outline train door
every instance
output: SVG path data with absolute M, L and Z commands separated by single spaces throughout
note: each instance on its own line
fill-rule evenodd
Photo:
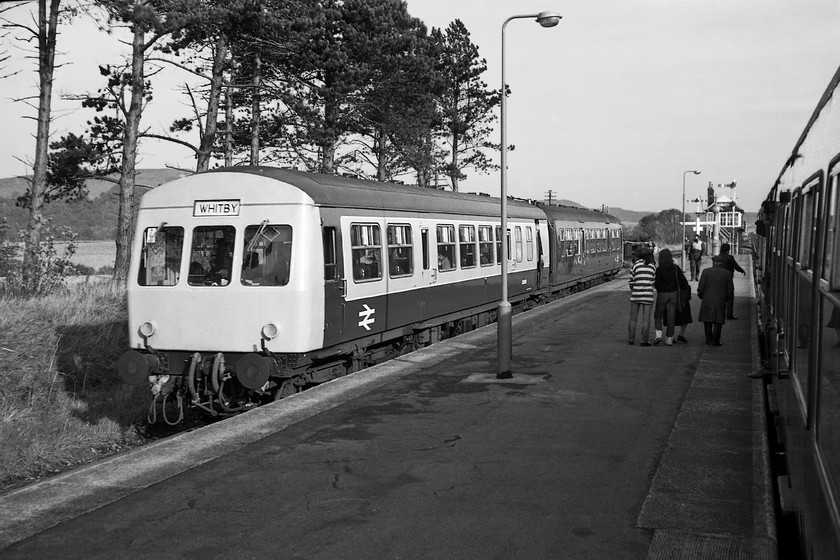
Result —
M 330 226 L 322 229 L 324 264 L 325 298 L 324 323 L 324 345 L 329 345 L 339 340 L 343 329 L 347 280 L 344 278 L 343 263 L 340 257 L 341 240 L 339 228 Z
M 420 227 L 420 241 L 421 261 L 422 265 L 421 272 L 421 286 L 430 286 L 436 284 L 438 275 L 437 266 L 437 257 L 432 255 L 431 250 L 430 227 L 433 227 L 433 224 L 421 222 Z
M 535 220 L 535 224 L 537 233 L 537 289 L 544 287 L 549 284 L 551 254 L 550 245 L 550 241 L 552 237 L 548 222 L 544 220 Z

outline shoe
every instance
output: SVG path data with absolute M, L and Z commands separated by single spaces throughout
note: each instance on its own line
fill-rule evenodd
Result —
M 735 316 L 729 316 L 727 317 L 726 318 L 726 319 L 731 320 L 736 320 L 739 318 Z
M 665 344 L 667 346 L 672 346 L 673 344 L 673 337 L 666 337 Z
M 684 336 L 680 335 L 677 337 L 677 341 L 679 342 L 686 343 L 688 342 L 686 338 Z
M 707 345 L 712 345 L 712 342 L 710 340 L 706 340 L 705 343 Z
M 644 341 L 640 343 L 640 346 L 644 347 L 648 347 L 652 346 L 650 342 L 648 341 Z
M 653 343 L 655 345 L 661 344 L 662 340 L 661 338 L 656 338 Z
M 634 345 L 634 341 L 630 340 L 628 342 L 629 345 Z
M 713 344 L 712 342 L 712 346 L 718 347 L 722 346 L 722 343 L 718 342 L 714 342 Z

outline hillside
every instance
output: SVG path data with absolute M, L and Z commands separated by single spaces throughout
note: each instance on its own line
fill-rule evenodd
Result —
M 75 203 L 58 202 L 47 205 L 45 213 L 55 227 L 68 227 L 74 231 L 80 240 L 113 240 L 115 236 L 116 220 L 118 207 L 117 184 L 109 180 L 89 180 L 87 184 L 88 200 Z M 25 228 L 28 218 L 28 211 L 15 206 L 15 199 L 25 192 L 27 184 L 24 177 L 0 178 L 0 218 L 4 217 L 9 221 L 12 231 Z M 136 184 L 148 187 L 154 187 L 184 175 L 184 171 L 169 169 L 146 169 L 139 172 Z M 632 228 L 645 216 L 658 211 L 635 211 L 611 207 L 607 211 L 617 218 L 626 226 Z M 554 202 L 563 206 L 584 207 L 577 202 L 563 199 Z M 747 217 L 747 223 L 751 225 L 756 218 Z
M 118 210 L 118 186 L 113 180 L 91 180 L 87 182 L 88 200 L 73 203 L 57 202 L 46 205 L 44 214 L 55 228 L 68 227 L 77 234 L 80 240 L 113 240 L 116 235 L 116 222 Z M 29 217 L 28 210 L 15 206 L 16 199 L 26 191 L 27 186 L 26 179 L 22 177 L 0 179 L 0 219 L 5 217 L 8 221 L 12 232 L 25 228 Z M 183 171 L 168 169 L 149 169 L 138 172 L 137 185 L 148 187 L 154 187 L 187 174 Z M 146 189 L 137 189 L 141 192 Z

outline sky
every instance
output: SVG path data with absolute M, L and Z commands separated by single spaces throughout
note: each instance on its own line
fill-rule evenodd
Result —
M 706 196 L 706 185 L 736 182 L 736 190 L 719 190 L 717 194 L 733 195 L 746 211 L 756 211 L 773 184 L 840 62 L 840 0 L 563 0 L 407 0 L 408 11 L 431 27 L 444 28 L 457 18 L 465 24 L 489 69 L 483 78 L 489 88 L 501 88 L 501 26 L 507 17 L 555 10 L 563 18 L 557 26 L 544 29 L 531 19 L 513 19 L 506 29 L 506 79 L 511 91 L 507 104 L 508 144 L 516 147 L 508 153 L 508 195 L 543 200 L 550 190 L 554 199 L 573 200 L 585 206 L 650 211 L 681 207 L 683 182 L 687 200 Z M 120 61 L 129 48 L 84 20 L 74 20 L 59 37 L 59 67 L 55 82 L 53 137 L 80 131 L 92 114 L 62 96 L 96 90 L 102 82 L 96 66 Z M 0 178 L 27 173 L 34 145 L 34 109 L 14 100 L 37 94 L 36 64 L 6 38 L 6 48 L 12 56 L 5 69 L 22 71 L 0 81 Z M 174 119 L 189 112 L 178 86 L 187 78 L 167 69 L 156 83 L 155 98 L 144 115 L 143 125 L 162 133 Z M 192 154 L 168 143 L 145 141 L 141 147 L 141 167 L 195 167 Z M 462 191 L 500 195 L 500 172 L 484 174 L 467 169 L 468 178 L 460 184 Z M 5 14 L 11 19 L 23 22 L 27 9 Z M 498 127 L 491 140 L 499 142 Z

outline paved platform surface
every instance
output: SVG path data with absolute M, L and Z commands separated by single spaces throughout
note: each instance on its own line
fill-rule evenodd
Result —
M 776 558 L 776 549 L 762 406 L 762 384 L 745 376 L 758 367 L 749 279 L 736 275 L 736 313 L 741 318 L 724 326 L 721 348 L 703 344 L 702 323 L 690 325 L 687 344 L 646 348 L 626 345 L 629 289 L 623 279 L 514 317 L 513 380 L 496 380 L 496 326 L 481 329 L 223 422 L 0 496 L 0 558 L 86 558 L 510 559 L 514 558 L 673 559 Z M 699 301 L 692 299 L 695 318 Z

